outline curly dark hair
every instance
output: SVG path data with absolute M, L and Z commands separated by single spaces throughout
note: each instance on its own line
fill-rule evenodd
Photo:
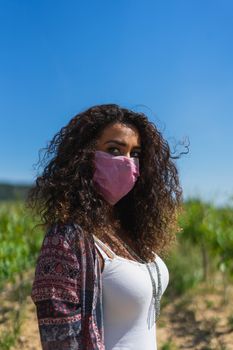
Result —
M 116 221 L 116 228 L 122 228 L 135 243 L 139 256 L 147 262 L 154 258 L 152 251 L 165 255 L 170 244 L 175 241 L 176 233 L 180 230 L 177 219 L 179 213 L 182 209 L 182 190 L 179 182 L 178 171 L 172 159 L 171 152 L 168 143 L 157 129 L 153 122 L 149 121 L 145 114 L 126 109 L 114 104 L 103 104 L 94 106 L 74 116 L 66 126 L 62 127 L 60 131 L 56 133 L 46 147 L 39 151 L 46 150 L 43 159 L 39 161 L 39 167 L 43 167 L 42 175 L 37 174 L 35 185 L 28 191 L 27 206 L 39 215 L 43 226 L 49 227 L 55 223 L 65 224 L 74 222 L 80 225 L 85 232 L 91 232 L 100 238 L 108 236 L 111 229 L 106 215 L 109 211 L 109 205 L 96 190 L 93 184 L 94 163 L 93 161 L 96 141 L 106 126 L 118 122 L 135 126 L 141 137 L 140 176 L 132 190 L 114 205 L 114 210 Z

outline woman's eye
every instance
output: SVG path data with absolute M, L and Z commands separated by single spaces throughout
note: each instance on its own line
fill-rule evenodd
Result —
M 134 157 L 139 158 L 140 156 L 140 152 L 136 151 L 135 151 L 131 153 L 131 157 Z
M 119 155 L 120 153 L 119 149 L 114 147 L 110 147 L 112 148 L 108 148 L 108 152 L 114 155 Z
M 111 147 L 106 150 L 111 154 L 116 155 L 114 156 L 123 155 L 120 150 L 118 148 L 114 147 Z M 131 152 L 130 156 L 133 157 L 139 158 L 140 156 L 140 152 L 138 151 L 135 151 Z

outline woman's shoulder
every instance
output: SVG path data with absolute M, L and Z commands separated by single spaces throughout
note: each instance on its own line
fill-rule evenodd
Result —
M 38 261 L 42 261 L 49 260 L 57 258 L 66 260 L 71 262 L 72 261 L 80 260 L 84 254 L 88 256 L 91 254 L 91 243 L 87 244 L 84 234 L 83 230 L 79 224 L 73 223 L 55 223 L 51 225 L 45 230 L 45 234 L 42 243 L 38 259 Z
M 81 225 L 75 222 L 71 222 L 67 223 L 56 223 L 47 228 L 42 245 L 42 251 L 48 251 L 48 248 L 54 250 L 60 251 L 60 255 L 63 251 L 70 255 L 76 256 L 76 258 L 81 259 L 82 256 L 86 256 L 87 260 L 91 255 L 95 254 L 94 239 L 93 235 L 87 232 L 83 229 Z
M 78 223 L 70 222 L 72 223 L 55 223 L 47 227 L 44 238 L 45 242 L 47 240 L 52 240 L 54 243 L 60 238 L 70 244 L 71 244 L 78 239 L 81 239 L 83 236 L 83 231 L 80 225 L 76 224 Z
M 156 253 L 156 257 L 155 262 L 156 262 L 158 267 L 159 267 L 160 274 L 162 279 L 163 291 L 164 292 L 167 287 L 167 286 L 169 282 L 169 271 L 167 265 L 163 259 Z
M 156 257 L 155 261 L 159 267 L 163 269 L 166 273 L 169 273 L 169 271 L 166 263 L 164 259 L 156 253 L 155 255 Z

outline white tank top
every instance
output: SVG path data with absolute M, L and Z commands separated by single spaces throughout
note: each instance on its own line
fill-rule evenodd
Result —
M 104 268 L 102 274 L 103 298 L 103 315 L 105 348 L 107 350 L 157 350 L 156 331 L 156 324 L 153 317 L 152 321 L 149 315 L 154 315 L 155 311 L 149 312 L 151 306 L 152 296 L 152 285 L 150 276 L 145 264 L 118 256 L 111 249 L 95 236 L 94 237 L 96 246 L 100 252 L 104 260 Z M 156 254 L 156 261 L 160 271 L 161 279 L 162 294 L 164 293 L 169 281 L 169 273 L 166 265 L 162 259 Z M 156 290 L 157 292 L 158 280 L 157 269 L 152 261 L 150 268 L 156 283 Z M 107 255 L 104 249 L 110 252 L 111 258 Z

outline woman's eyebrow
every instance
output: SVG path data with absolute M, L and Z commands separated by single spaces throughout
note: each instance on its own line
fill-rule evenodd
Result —
M 117 140 L 109 140 L 107 141 L 103 144 L 111 143 L 115 143 L 122 146 L 126 147 L 127 145 L 125 142 Z M 139 148 L 140 150 L 141 146 L 140 145 L 136 145 L 136 146 L 133 147 L 135 148 Z

